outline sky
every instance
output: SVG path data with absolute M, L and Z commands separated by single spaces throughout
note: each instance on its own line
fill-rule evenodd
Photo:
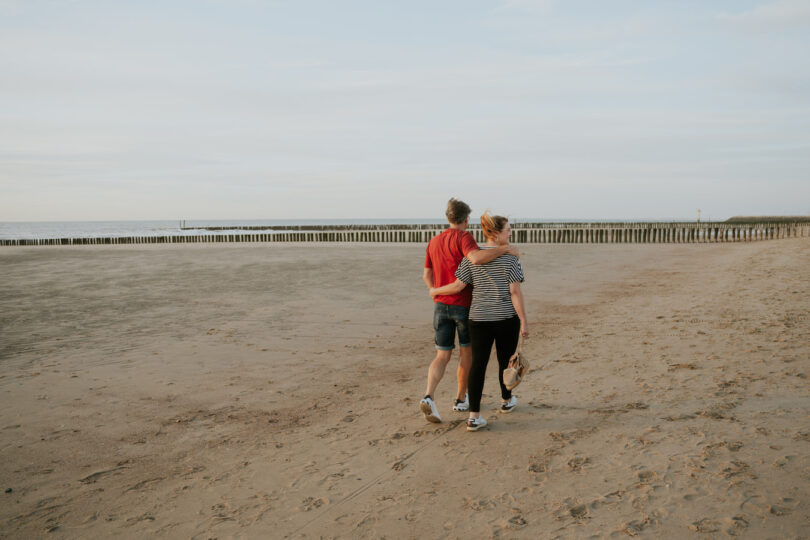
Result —
M 441 218 L 450 196 L 467 201 L 476 215 L 487 209 L 515 218 L 678 219 L 725 219 L 734 215 L 810 215 L 810 0 L 634 1 L 521 0 L 296 1 L 212 0 L 180 1 L 0 0 L 0 221 L 183 219 Z

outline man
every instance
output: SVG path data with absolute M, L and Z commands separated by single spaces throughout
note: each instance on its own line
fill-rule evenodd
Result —
M 472 297 L 471 287 L 467 287 L 458 294 L 434 297 L 434 337 L 437 353 L 429 368 L 426 395 L 420 402 L 420 409 L 428 421 L 438 423 L 442 421 L 434 400 L 434 393 L 443 376 L 455 345 L 455 336 L 458 332 L 460 361 L 457 372 L 458 383 L 457 396 L 453 406 L 453 411 L 468 411 L 467 381 L 472 359 L 468 326 L 468 318 Z M 466 257 L 474 264 L 485 264 L 506 253 L 520 256 L 515 248 L 507 245 L 485 250 L 480 249 L 471 233 L 467 231 L 471 209 L 465 202 L 451 198 L 447 205 L 446 215 L 450 227 L 430 240 L 427 249 L 423 279 L 428 288 L 439 287 L 456 281 L 455 273 L 462 259 Z

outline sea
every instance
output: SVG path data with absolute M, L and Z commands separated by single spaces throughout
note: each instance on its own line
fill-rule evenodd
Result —
M 0 240 L 75 238 L 94 238 L 148 236 L 194 235 L 245 233 L 235 227 L 289 226 L 310 225 L 382 225 L 403 224 L 407 225 L 440 224 L 445 223 L 441 216 L 432 219 L 310 219 L 224 220 L 204 220 L 128 221 L 64 221 L 42 222 L 0 222 Z M 534 222 L 543 223 L 566 222 L 621 222 L 625 220 L 600 220 L 575 218 L 550 220 L 514 218 L 512 222 L 527 223 Z M 672 221 L 669 219 L 634 219 L 633 222 L 654 221 Z M 205 227 L 224 227 L 224 230 L 206 230 Z

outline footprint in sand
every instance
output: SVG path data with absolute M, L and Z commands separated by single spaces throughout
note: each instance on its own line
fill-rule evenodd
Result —
M 622 501 L 625 493 L 623 490 L 618 490 L 605 495 L 591 503 L 591 507 L 594 509 L 598 509 L 600 507 L 604 505 L 610 505 Z
M 788 507 L 780 505 L 772 505 L 769 509 L 770 513 L 776 516 L 786 516 L 792 514 L 792 509 Z
M 346 475 L 351 469 L 343 468 L 336 472 L 328 474 L 322 478 L 318 483 L 319 485 L 328 484 L 327 489 L 329 490 L 333 489 L 335 483 L 339 483 Z
M 328 499 L 321 498 L 307 497 L 302 502 L 301 506 L 298 507 L 299 511 L 303 511 L 308 512 L 315 509 L 319 508 L 324 505 L 329 503 Z
M 496 507 L 496 502 L 490 499 L 485 498 L 483 499 L 478 499 L 464 498 L 464 507 L 472 510 L 477 512 L 479 511 L 492 509 Z
M 668 365 L 668 371 L 674 371 L 682 369 L 690 370 L 694 370 L 698 369 L 696 365 L 691 363 L 676 363 Z
M 645 470 L 638 473 L 639 482 L 643 484 L 647 484 L 658 477 L 656 472 L 648 470 Z
M 144 514 L 127 519 L 127 525 L 133 525 L 139 522 L 146 521 L 150 522 L 155 521 L 155 517 L 148 513 L 144 513 Z
M 629 410 L 642 410 L 647 409 L 650 407 L 648 405 L 642 402 L 632 402 L 634 403 L 629 403 L 624 406 L 624 409 Z
M 547 464 L 539 462 L 532 462 L 528 467 L 529 472 L 538 473 L 542 473 L 547 471 Z
M 726 521 L 730 524 L 726 529 L 726 533 L 732 536 L 737 536 L 742 534 L 747 529 L 748 525 L 748 521 L 745 517 L 741 516 L 735 516 Z
M 676 415 L 672 415 L 663 417 L 664 420 L 672 422 L 677 421 L 694 419 L 697 416 L 693 414 L 678 414 Z
M 730 452 L 736 452 L 741 449 L 744 445 L 743 445 L 742 441 L 725 441 L 727 447 Z
M 623 524 L 619 531 L 633 537 L 637 536 L 653 524 L 652 520 L 648 515 L 644 519 L 634 520 L 624 524 Z
M 525 527 L 528 523 L 521 515 L 516 515 L 508 520 L 508 528 L 516 530 L 521 529 Z
M 727 479 L 730 479 L 739 476 L 747 477 L 753 479 L 758 477 L 750 471 L 750 466 L 745 462 L 736 460 L 730 462 L 722 471 L 723 476 Z
M 537 402 L 533 400 L 529 401 L 528 405 L 532 406 L 533 408 L 542 409 L 549 409 L 553 408 L 552 406 L 541 402 Z
M 580 520 L 586 518 L 588 514 L 588 510 L 587 505 L 581 504 L 571 507 L 569 510 L 570 515 L 576 519 Z
M 532 456 L 530 459 L 530 463 L 528 467 L 529 472 L 536 473 L 544 473 L 550 470 L 550 463 L 553 457 L 560 454 L 559 450 L 552 448 L 547 448 L 544 452 L 542 456 Z
M 571 458 L 568 462 L 568 467 L 571 472 L 580 472 L 586 464 L 590 463 L 590 459 L 587 457 L 578 456 Z
M 701 533 L 712 533 L 720 531 L 721 525 L 718 521 L 707 518 L 704 518 L 700 520 L 692 523 L 690 527 L 691 530 Z

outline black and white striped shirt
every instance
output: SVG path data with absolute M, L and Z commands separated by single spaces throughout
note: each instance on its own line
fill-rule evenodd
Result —
M 508 319 L 517 315 L 511 300 L 510 283 L 524 281 L 524 276 L 520 260 L 513 255 L 505 254 L 484 265 L 473 265 L 466 257 L 462 260 L 455 274 L 457 278 L 466 283 L 473 286 L 472 301 L 469 316 L 469 320 L 480 321 L 496 321 Z M 492 249 L 482 245 L 480 249 Z

